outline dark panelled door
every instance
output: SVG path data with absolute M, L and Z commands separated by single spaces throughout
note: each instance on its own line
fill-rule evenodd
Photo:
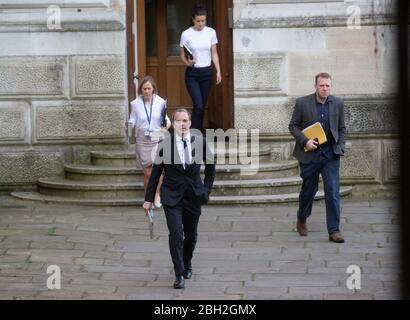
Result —
M 189 27 L 190 23 L 191 8 L 198 3 L 202 3 L 208 10 L 208 25 L 216 29 L 219 41 L 218 50 L 221 64 L 222 82 L 219 86 L 214 85 L 206 107 L 204 128 L 220 128 L 227 129 L 232 127 L 233 115 L 233 85 L 232 62 L 233 57 L 232 40 L 232 30 L 229 25 L 229 10 L 232 6 L 232 0 L 203 1 L 191 0 L 134 0 L 137 9 L 134 17 L 137 27 L 137 50 L 132 50 L 128 50 L 129 59 L 136 59 L 133 51 L 137 51 L 138 57 L 138 75 L 140 79 L 147 74 L 152 75 L 157 81 L 159 95 L 168 99 L 169 114 L 179 107 L 183 107 L 192 110 L 192 101 L 186 89 L 184 80 L 185 68 L 179 57 L 179 42 L 182 31 Z

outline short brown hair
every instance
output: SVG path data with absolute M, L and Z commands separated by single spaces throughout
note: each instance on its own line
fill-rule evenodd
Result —
M 318 74 L 315 77 L 315 84 L 317 84 L 318 78 L 324 78 L 332 80 L 332 78 L 330 74 L 325 72 L 322 72 Z
M 142 95 L 142 86 L 147 83 L 150 83 L 153 87 L 153 94 L 156 94 L 157 92 L 157 86 L 155 81 L 153 77 L 149 75 L 146 75 L 142 80 L 138 88 L 138 94 L 141 95 Z
M 175 114 L 181 112 L 183 112 L 187 114 L 189 119 L 190 121 L 191 119 L 191 115 L 190 113 L 187 109 L 183 108 L 177 108 L 172 116 L 172 122 L 174 122 L 175 118 Z

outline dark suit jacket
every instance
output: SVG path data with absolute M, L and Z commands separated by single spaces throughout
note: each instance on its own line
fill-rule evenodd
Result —
M 304 146 L 308 140 L 302 132 L 303 129 L 317 122 L 316 97 L 316 93 L 296 99 L 296 102 L 289 126 L 290 133 L 295 137 L 296 142 L 293 154 L 298 161 L 302 163 L 308 163 L 313 159 L 314 153 L 312 152 L 304 152 Z M 345 150 L 346 129 L 345 125 L 344 108 L 344 104 L 343 100 L 337 97 L 331 95 L 328 97 L 329 101 L 329 120 L 330 130 L 335 142 L 333 146 L 332 145 L 333 151 L 336 155 L 343 155 Z
M 166 135 L 166 137 L 159 145 L 156 159 L 153 165 L 151 176 L 149 180 L 145 196 L 145 201 L 153 203 L 156 190 L 161 174 L 164 170 L 164 176 L 161 191 L 161 201 L 164 206 L 175 206 L 180 202 L 188 188 L 191 188 L 196 197 L 193 201 L 197 202 L 199 206 L 208 202 L 215 176 L 215 163 L 213 154 L 208 147 L 204 138 L 200 135 L 194 135 L 191 131 L 191 144 L 193 155 L 193 163 L 188 165 L 184 168 L 181 162 L 178 151 L 174 132 L 170 130 L 170 135 Z M 203 184 L 200 174 L 200 166 L 205 161 L 205 178 Z

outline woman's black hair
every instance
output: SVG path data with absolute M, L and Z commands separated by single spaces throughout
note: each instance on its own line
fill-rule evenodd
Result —
M 203 15 L 207 16 L 207 11 L 203 5 L 198 4 L 193 7 L 192 12 L 191 18 L 194 19 L 198 16 L 203 16 Z

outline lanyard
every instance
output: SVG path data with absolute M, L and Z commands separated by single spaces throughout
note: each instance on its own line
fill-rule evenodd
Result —
M 147 119 L 149 126 L 148 131 L 150 128 L 150 127 L 152 116 L 152 112 L 153 106 L 154 96 L 152 96 L 151 101 L 150 115 L 148 115 L 148 112 L 145 104 L 145 100 L 143 96 L 142 99 L 144 106 L 145 111 L 147 118 Z

